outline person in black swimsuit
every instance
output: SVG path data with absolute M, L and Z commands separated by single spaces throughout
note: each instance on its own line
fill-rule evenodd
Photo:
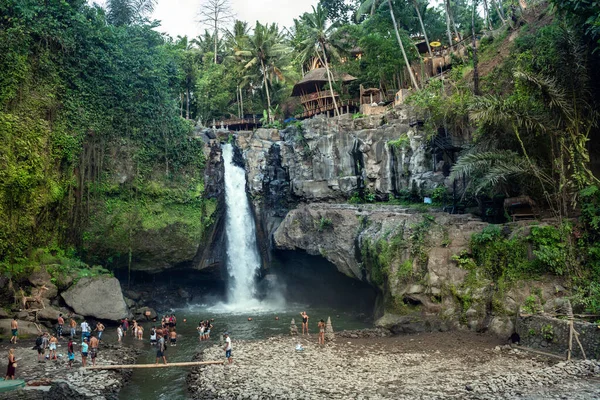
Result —
M 302 334 L 306 333 L 308 336 L 308 321 L 309 317 L 306 313 L 305 311 L 304 311 L 299 314 L 302 316 Z

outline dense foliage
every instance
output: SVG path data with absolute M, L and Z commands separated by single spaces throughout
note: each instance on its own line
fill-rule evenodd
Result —
M 195 208 L 202 199 L 203 144 L 191 137 L 191 124 L 179 116 L 180 87 L 185 87 L 185 59 L 180 48 L 154 30 L 154 25 L 132 17 L 113 26 L 102 8 L 88 6 L 84 0 L 63 1 L 58 0 L 41 3 L 36 1 L 8 1 L 0 3 L 0 201 L 0 260 L 11 263 L 27 257 L 38 247 L 66 248 L 72 246 L 81 247 L 91 214 L 96 221 L 110 219 L 103 211 L 113 199 L 136 199 L 138 205 L 147 197 Z M 161 187 L 161 193 L 143 190 L 152 183 Z M 110 240 L 112 232 L 107 229 L 102 234 Z

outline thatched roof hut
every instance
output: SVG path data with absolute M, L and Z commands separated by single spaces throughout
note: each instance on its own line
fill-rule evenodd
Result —
M 317 68 L 308 72 L 294 87 L 292 92 L 292 96 L 299 96 L 320 91 L 328 81 L 327 72 L 325 68 Z M 345 83 L 358 79 L 348 74 L 339 75 L 332 71 L 333 81 L 341 81 Z

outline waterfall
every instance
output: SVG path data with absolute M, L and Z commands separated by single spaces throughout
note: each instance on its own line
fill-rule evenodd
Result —
M 255 277 L 260 268 L 260 259 L 257 247 L 254 220 L 246 193 L 246 180 L 245 171 L 233 163 L 233 146 L 226 143 L 223 147 L 223 154 L 225 174 L 226 224 L 227 267 L 230 278 L 229 291 L 229 305 L 239 309 L 256 303 L 255 296 Z

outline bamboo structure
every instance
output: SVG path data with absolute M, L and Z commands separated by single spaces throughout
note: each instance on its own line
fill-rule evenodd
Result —
M 578 344 L 585 361 L 587 358 L 584 349 L 579 339 L 579 333 L 575 330 L 574 325 L 574 317 L 570 301 L 566 298 L 566 305 L 565 303 L 566 312 L 568 317 L 569 333 L 569 344 L 567 356 L 567 360 L 571 360 L 572 351 L 573 345 L 573 338 L 575 338 Z
M 136 369 L 159 368 L 182 367 L 187 367 L 207 365 L 223 365 L 225 361 L 206 361 L 204 362 L 181 362 L 177 363 L 157 364 L 140 364 L 118 365 L 101 365 L 84 367 L 84 369 L 89 370 L 106 370 L 129 369 Z

